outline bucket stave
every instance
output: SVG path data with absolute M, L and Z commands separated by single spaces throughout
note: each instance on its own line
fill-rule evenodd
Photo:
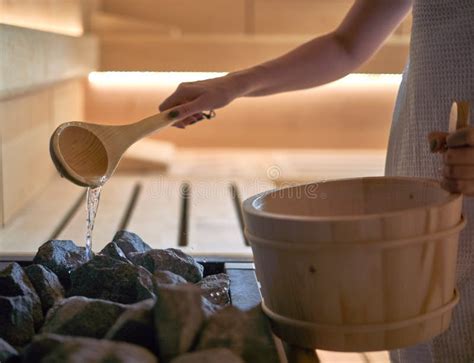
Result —
M 381 177 L 343 180 L 316 185 L 312 184 L 267 192 L 250 198 L 244 202 L 244 217 L 247 237 L 253 249 L 257 275 L 262 287 L 264 309 L 271 320 L 275 333 L 288 342 L 305 347 L 344 351 L 364 351 L 392 349 L 418 343 L 439 334 L 448 327 L 452 309 L 459 298 L 454 291 L 457 248 L 459 233 L 465 223 L 461 217 L 462 197 L 442 190 L 436 182 L 422 179 Z M 317 192 L 308 193 L 309 186 Z

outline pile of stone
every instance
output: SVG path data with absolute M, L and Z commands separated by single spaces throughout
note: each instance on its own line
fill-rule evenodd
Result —
M 108 245 L 98 254 L 87 260 L 85 250 L 70 241 L 51 240 L 41 246 L 31 265 L 23 268 L 15 262 L 0 271 L 0 362 L 109 362 L 234 363 L 278 362 L 276 351 L 265 320 L 259 308 L 248 311 L 242 311 L 230 305 L 229 287 L 231 282 L 225 273 L 203 277 L 204 267 L 178 249 L 152 249 L 138 235 L 125 231 L 119 231 Z

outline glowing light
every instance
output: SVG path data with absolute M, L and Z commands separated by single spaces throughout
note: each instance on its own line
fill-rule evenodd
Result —
M 182 82 L 190 82 L 214 78 L 227 74 L 227 72 L 91 72 L 88 77 L 89 82 L 93 85 L 114 86 L 174 86 Z M 337 84 L 341 83 L 350 85 L 371 84 L 399 84 L 401 81 L 401 74 L 358 74 L 354 73 L 332 83 Z
M 9 14 L 7 15 L 0 15 L 0 24 L 6 24 L 21 27 L 43 31 L 55 33 L 77 37 L 83 35 L 83 31 L 82 26 L 79 22 L 77 24 L 64 22 L 61 23 L 58 19 L 44 19 L 31 17 L 21 16 L 15 16 L 15 14 Z M 0 11 L 1 14 L 1 8 Z
M 182 82 L 190 82 L 218 77 L 227 74 L 226 72 L 91 72 L 88 77 L 88 79 L 91 84 L 106 85 L 137 85 L 141 86 L 150 85 L 175 85 Z

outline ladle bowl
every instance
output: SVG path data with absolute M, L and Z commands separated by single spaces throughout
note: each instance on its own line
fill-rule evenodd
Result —
M 94 187 L 102 185 L 113 174 L 126 150 L 135 142 L 151 133 L 176 122 L 179 118 L 171 117 L 169 113 L 160 113 L 132 124 L 115 126 L 94 124 L 78 121 L 61 124 L 53 133 L 50 140 L 50 151 L 51 157 L 60 174 L 77 185 L 88 187 Z

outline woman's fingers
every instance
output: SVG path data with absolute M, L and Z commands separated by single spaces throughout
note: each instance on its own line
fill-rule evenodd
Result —
M 453 193 L 461 193 L 469 196 L 473 196 L 474 194 L 474 180 L 453 179 L 447 178 L 443 178 L 441 184 L 443 188 Z
M 468 127 L 461 129 L 454 132 L 447 137 L 447 146 L 450 147 L 456 148 L 457 147 L 470 146 L 474 146 L 474 128 Z
M 431 132 L 428 137 L 431 152 L 444 152 L 446 148 L 446 138 L 448 134 L 449 133 L 441 132 Z
M 204 117 L 202 113 L 198 113 L 200 114 L 195 114 L 183 120 L 177 122 L 172 125 L 175 126 L 175 127 L 183 129 L 187 126 L 190 125 L 192 125 L 204 119 Z
M 443 155 L 444 163 L 448 165 L 465 165 L 474 164 L 474 148 L 468 147 L 463 147 L 461 148 L 449 148 Z
M 474 165 L 445 165 L 443 169 L 443 173 L 444 177 L 454 179 L 474 179 Z

